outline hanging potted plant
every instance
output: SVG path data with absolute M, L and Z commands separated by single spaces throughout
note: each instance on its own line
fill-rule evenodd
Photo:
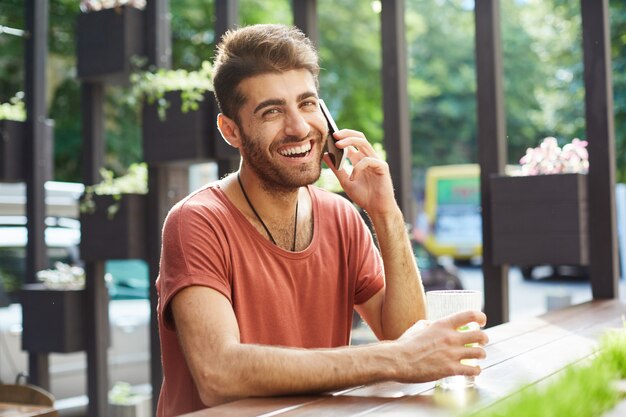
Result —
M 112 84 L 126 84 L 133 67 L 133 57 L 145 57 L 144 38 L 144 14 L 145 0 L 82 0 L 80 6 L 82 13 L 79 14 L 77 24 L 77 77 L 84 80 L 106 82 Z
M 492 218 L 493 260 L 495 264 L 538 265 L 543 264 L 560 264 L 587 265 L 589 261 L 588 244 L 587 191 L 588 154 L 586 148 L 588 142 L 575 139 L 561 149 L 554 137 L 547 137 L 538 148 L 529 148 L 525 156 L 520 160 L 521 168 L 520 176 L 495 176 L 490 179 L 490 185 Z
M 142 104 L 143 144 L 144 160 L 151 165 L 171 162 L 198 162 L 210 159 L 239 157 L 237 151 L 225 143 L 217 130 L 216 119 L 218 108 L 213 93 L 211 74 L 212 70 L 209 62 L 203 62 L 200 70 L 194 71 L 161 69 L 155 72 L 134 73 L 131 77 L 133 85 L 133 97 Z
M 105 169 L 100 170 L 104 181 L 98 184 L 87 187 L 80 204 L 81 240 L 80 246 L 81 258 L 87 261 L 114 259 L 145 259 L 146 255 L 147 172 L 146 163 L 131 165 L 125 175 L 115 178 L 112 172 Z
M 85 335 L 85 322 L 86 300 L 84 287 L 85 279 L 85 274 L 82 268 L 57 262 L 54 269 L 39 271 L 37 277 L 40 283 L 24 285 L 20 293 L 23 316 L 23 326 L 22 343 L 23 349 L 32 352 L 47 352 L 66 353 L 85 350 L 86 346 Z

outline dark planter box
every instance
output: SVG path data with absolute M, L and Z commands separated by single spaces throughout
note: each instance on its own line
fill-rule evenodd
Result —
M 131 7 L 123 6 L 89 13 L 81 13 L 78 18 L 77 27 L 77 74 L 80 79 L 91 81 L 100 81 L 112 84 L 127 84 L 132 70 L 131 56 L 145 56 L 143 11 Z
M 21 122 L 6 120 L 0 122 L 0 180 L 3 182 L 20 182 L 24 181 L 26 173 L 25 164 L 26 160 L 25 153 L 26 144 L 25 131 L 25 123 Z
M 26 180 L 28 151 L 25 122 L 6 120 L 0 120 L 0 182 L 23 182 Z M 45 180 L 51 180 L 53 177 L 53 124 L 52 120 L 47 120 L 45 124 L 45 133 L 43 153 L 44 175 Z
M 20 290 L 23 315 L 22 349 L 31 352 L 47 352 L 66 353 L 86 350 L 85 330 L 86 294 L 84 290 L 53 290 L 45 288 L 42 284 L 27 284 Z
M 560 265 L 564 264 L 585 265 L 589 264 L 588 237 L 588 228 L 587 177 L 582 174 L 557 174 L 553 175 L 525 176 L 517 177 L 495 176 L 490 179 L 491 205 L 492 215 L 493 261 L 495 265 L 505 264 L 528 265 L 551 264 Z
M 146 234 L 147 196 L 136 194 L 124 194 L 119 202 L 119 211 L 110 219 L 108 215 L 108 207 L 115 203 L 112 196 L 104 195 L 94 195 L 95 209 L 93 213 L 80 213 L 81 231 L 81 242 L 80 246 L 81 258 L 86 261 L 92 261 L 114 259 L 146 259 Z
M 231 158 L 238 155 L 238 151 L 227 144 L 222 138 L 217 128 L 216 117 L 219 111 L 214 96 L 212 92 L 207 92 L 203 101 L 199 103 L 199 108 L 195 111 L 182 112 L 180 92 L 167 92 L 164 97 L 169 103 L 164 121 L 159 118 L 157 104 L 145 104 L 143 110 L 143 146 L 144 160 L 150 164 L 159 164 L 175 162 L 183 162 L 193 163 L 214 159 Z

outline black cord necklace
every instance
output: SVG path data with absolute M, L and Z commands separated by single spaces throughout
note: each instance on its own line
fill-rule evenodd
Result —
M 257 218 L 259 220 L 270 239 L 273 244 L 278 246 L 275 240 L 264 222 L 252 204 L 245 190 L 241 180 L 239 172 L 238 171 L 237 177 L 241 190 L 248 204 Z M 299 201 L 297 199 L 295 211 L 293 242 L 291 251 L 295 253 L 296 246 L 297 230 L 298 208 Z

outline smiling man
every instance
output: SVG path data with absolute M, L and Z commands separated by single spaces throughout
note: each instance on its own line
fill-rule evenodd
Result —
M 395 201 L 388 165 L 379 157 L 361 132 L 345 129 L 333 134 L 338 149 L 348 149 L 348 158 L 353 167 L 350 173 L 332 168 L 348 196 L 368 212 L 377 235 L 379 248 L 354 207 L 341 197 L 310 185 L 320 176 L 322 160 L 332 166 L 323 149 L 329 132 L 318 101 L 318 57 L 309 40 L 298 29 L 277 25 L 255 25 L 226 33 L 219 46 L 214 68 L 214 88 L 221 112 L 217 121 L 224 140 L 241 152 L 240 170 L 191 194 L 171 209 L 164 226 L 160 274 L 156 284 L 159 295 L 158 313 L 164 375 L 157 415 L 174 416 L 239 398 L 324 391 L 385 380 L 424 382 L 451 375 L 477 375 L 481 369 L 460 364 L 461 359 L 485 357 L 482 347 L 465 347 L 471 343 L 487 343 L 483 331 L 457 332 L 458 326 L 474 321 L 484 324 L 486 319 L 482 312 L 466 312 L 432 323 L 426 322 L 424 291 L 400 211 Z M 357 310 L 382 342 L 353 348 L 349 346 L 353 308 Z

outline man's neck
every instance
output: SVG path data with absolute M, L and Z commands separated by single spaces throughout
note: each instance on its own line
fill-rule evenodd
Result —
M 310 244 L 313 231 L 313 223 L 312 200 L 305 187 L 301 187 L 291 193 L 280 192 L 272 193 L 257 183 L 251 182 L 249 178 L 247 183 L 241 174 L 243 188 L 247 194 L 251 204 L 248 204 L 237 178 L 237 172 L 226 177 L 220 181 L 220 186 L 231 201 L 260 233 L 270 239 L 262 224 L 263 222 L 279 246 L 289 251 L 293 246 L 293 237 L 296 201 L 298 203 L 296 251 L 302 250 Z M 262 220 L 262 223 L 254 213 L 254 209 Z
M 240 169 L 239 173 L 233 174 L 235 184 L 238 182 L 236 176 L 238 175 L 241 182 L 238 188 L 243 188 L 243 192 L 245 192 L 257 211 L 262 211 L 270 215 L 274 214 L 277 217 L 293 211 L 298 198 L 300 187 L 296 188 L 290 188 L 279 186 L 265 182 L 253 174 Z

